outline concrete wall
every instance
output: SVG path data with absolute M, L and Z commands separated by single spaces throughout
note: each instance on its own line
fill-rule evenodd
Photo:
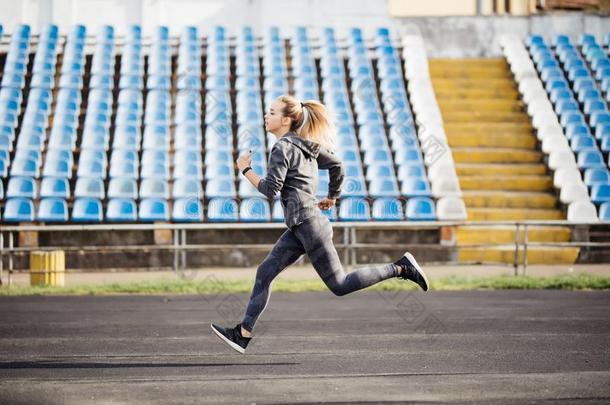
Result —
M 93 34 L 100 24 L 113 24 L 119 36 L 128 24 L 142 24 L 145 34 L 160 24 L 169 26 L 172 33 L 177 36 L 184 25 L 197 25 L 203 33 L 207 33 L 215 25 L 225 25 L 233 34 L 245 25 L 250 25 L 260 34 L 270 25 L 279 26 L 284 37 L 293 34 L 295 25 L 303 25 L 313 29 L 326 26 L 335 27 L 340 38 L 350 27 L 359 26 L 370 36 L 378 26 L 386 26 L 392 28 L 395 34 L 416 33 L 423 35 L 430 57 L 484 57 L 500 55 L 498 40 L 502 34 L 509 33 L 524 37 L 531 33 L 549 36 L 559 33 L 567 33 L 575 38 L 584 33 L 594 34 L 601 40 L 602 36 L 610 31 L 610 18 L 576 12 L 558 12 L 527 17 L 505 16 L 484 16 L 391 18 L 389 0 L 0 0 L 0 21 L 9 33 L 15 24 L 22 22 L 30 24 L 35 32 L 46 23 L 52 22 L 60 26 L 61 31 L 65 32 L 76 23 L 86 24 Z
M 583 33 L 593 34 L 601 41 L 604 35 L 610 32 L 610 18 L 578 12 L 556 12 L 558 13 L 536 15 L 528 17 L 497 16 L 489 17 L 484 16 L 468 17 L 428 17 L 401 19 L 397 24 L 397 28 L 401 33 L 418 34 L 423 36 L 427 52 L 429 57 L 492 57 L 501 56 L 499 40 L 503 34 L 514 34 L 523 38 L 530 34 L 540 34 L 550 39 L 557 34 L 566 34 L 575 39 Z

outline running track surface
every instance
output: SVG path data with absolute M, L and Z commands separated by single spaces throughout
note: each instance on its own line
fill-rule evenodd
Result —
M 231 350 L 212 333 L 208 323 L 236 324 L 244 308 L 249 294 L 133 296 L 0 297 L 0 403 L 35 404 L 131 403 L 136 404 L 232 403 L 405 402 L 556 403 L 608 403 L 610 399 L 610 294 L 606 292 L 537 291 L 393 292 L 363 291 L 338 298 L 330 293 L 275 293 L 255 330 L 256 335 L 245 356 Z

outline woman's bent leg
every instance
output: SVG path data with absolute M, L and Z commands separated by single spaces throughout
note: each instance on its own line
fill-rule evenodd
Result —
M 333 233 L 332 226 L 326 218 L 320 217 L 303 223 L 295 229 L 295 233 L 305 247 L 306 252 L 316 271 L 330 290 L 336 295 L 341 296 L 370 286 L 384 280 L 398 276 L 398 269 L 392 264 L 364 266 L 348 273 L 344 271 L 332 239 Z
M 245 329 L 251 332 L 256 322 L 266 307 L 268 303 L 270 295 L 270 287 L 272 282 L 279 273 L 297 260 L 306 252 L 299 240 L 295 236 L 291 230 L 286 230 L 278 240 L 271 251 L 257 269 L 255 282 L 245 314 L 241 324 Z

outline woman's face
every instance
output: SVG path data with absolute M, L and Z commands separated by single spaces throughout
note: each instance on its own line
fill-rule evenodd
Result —
M 266 113 L 264 118 L 265 122 L 265 127 L 266 131 L 272 133 L 276 135 L 283 135 L 283 130 L 287 130 L 290 125 L 290 118 L 282 116 L 282 111 L 286 104 L 276 99 L 271 105 L 268 112 Z

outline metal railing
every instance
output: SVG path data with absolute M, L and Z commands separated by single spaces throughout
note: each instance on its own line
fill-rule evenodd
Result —
M 187 231 L 212 230 L 246 230 L 287 229 L 283 223 L 209 223 L 157 224 L 111 224 L 89 225 L 25 225 L 0 227 L 0 285 L 2 285 L 5 255 L 8 259 L 8 282 L 10 286 L 15 256 L 28 254 L 33 251 L 62 250 L 66 252 L 81 252 L 88 253 L 169 251 L 173 252 L 173 270 L 177 272 L 186 267 L 186 252 L 196 250 L 231 249 L 270 250 L 273 244 L 245 243 L 226 243 L 190 244 L 187 238 Z M 506 247 L 508 243 L 497 243 L 461 244 L 451 243 L 420 244 L 410 243 L 398 245 L 394 243 L 363 243 L 358 241 L 357 230 L 411 231 L 451 228 L 467 227 L 514 228 L 515 233 L 513 266 L 515 275 L 519 275 L 519 267 L 523 266 L 521 274 L 525 274 L 528 263 L 528 248 L 537 247 L 610 247 L 610 241 L 606 242 L 573 241 L 567 242 L 530 242 L 528 236 L 528 230 L 538 226 L 548 227 L 589 228 L 602 225 L 604 223 L 577 223 L 565 221 L 481 221 L 477 222 L 451 221 L 417 222 L 413 221 L 390 221 L 386 222 L 333 222 L 333 229 L 342 231 L 342 243 L 336 243 L 335 247 L 343 251 L 343 264 L 347 266 L 357 265 L 357 249 L 419 248 L 443 250 L 450 248 L 481 248 Z M 91 232 L 135 231 L 159 231 L 164 230 L 172 231 L 172 244 L 113 245 L 97 246 L 88 245 L 70 246 L 15 246 L 15 235 L 22 232 Z M 519 255 L 521 251 L 523 255 L 521 261 Z M 439 263 L 456 263 L 443 261 Z

